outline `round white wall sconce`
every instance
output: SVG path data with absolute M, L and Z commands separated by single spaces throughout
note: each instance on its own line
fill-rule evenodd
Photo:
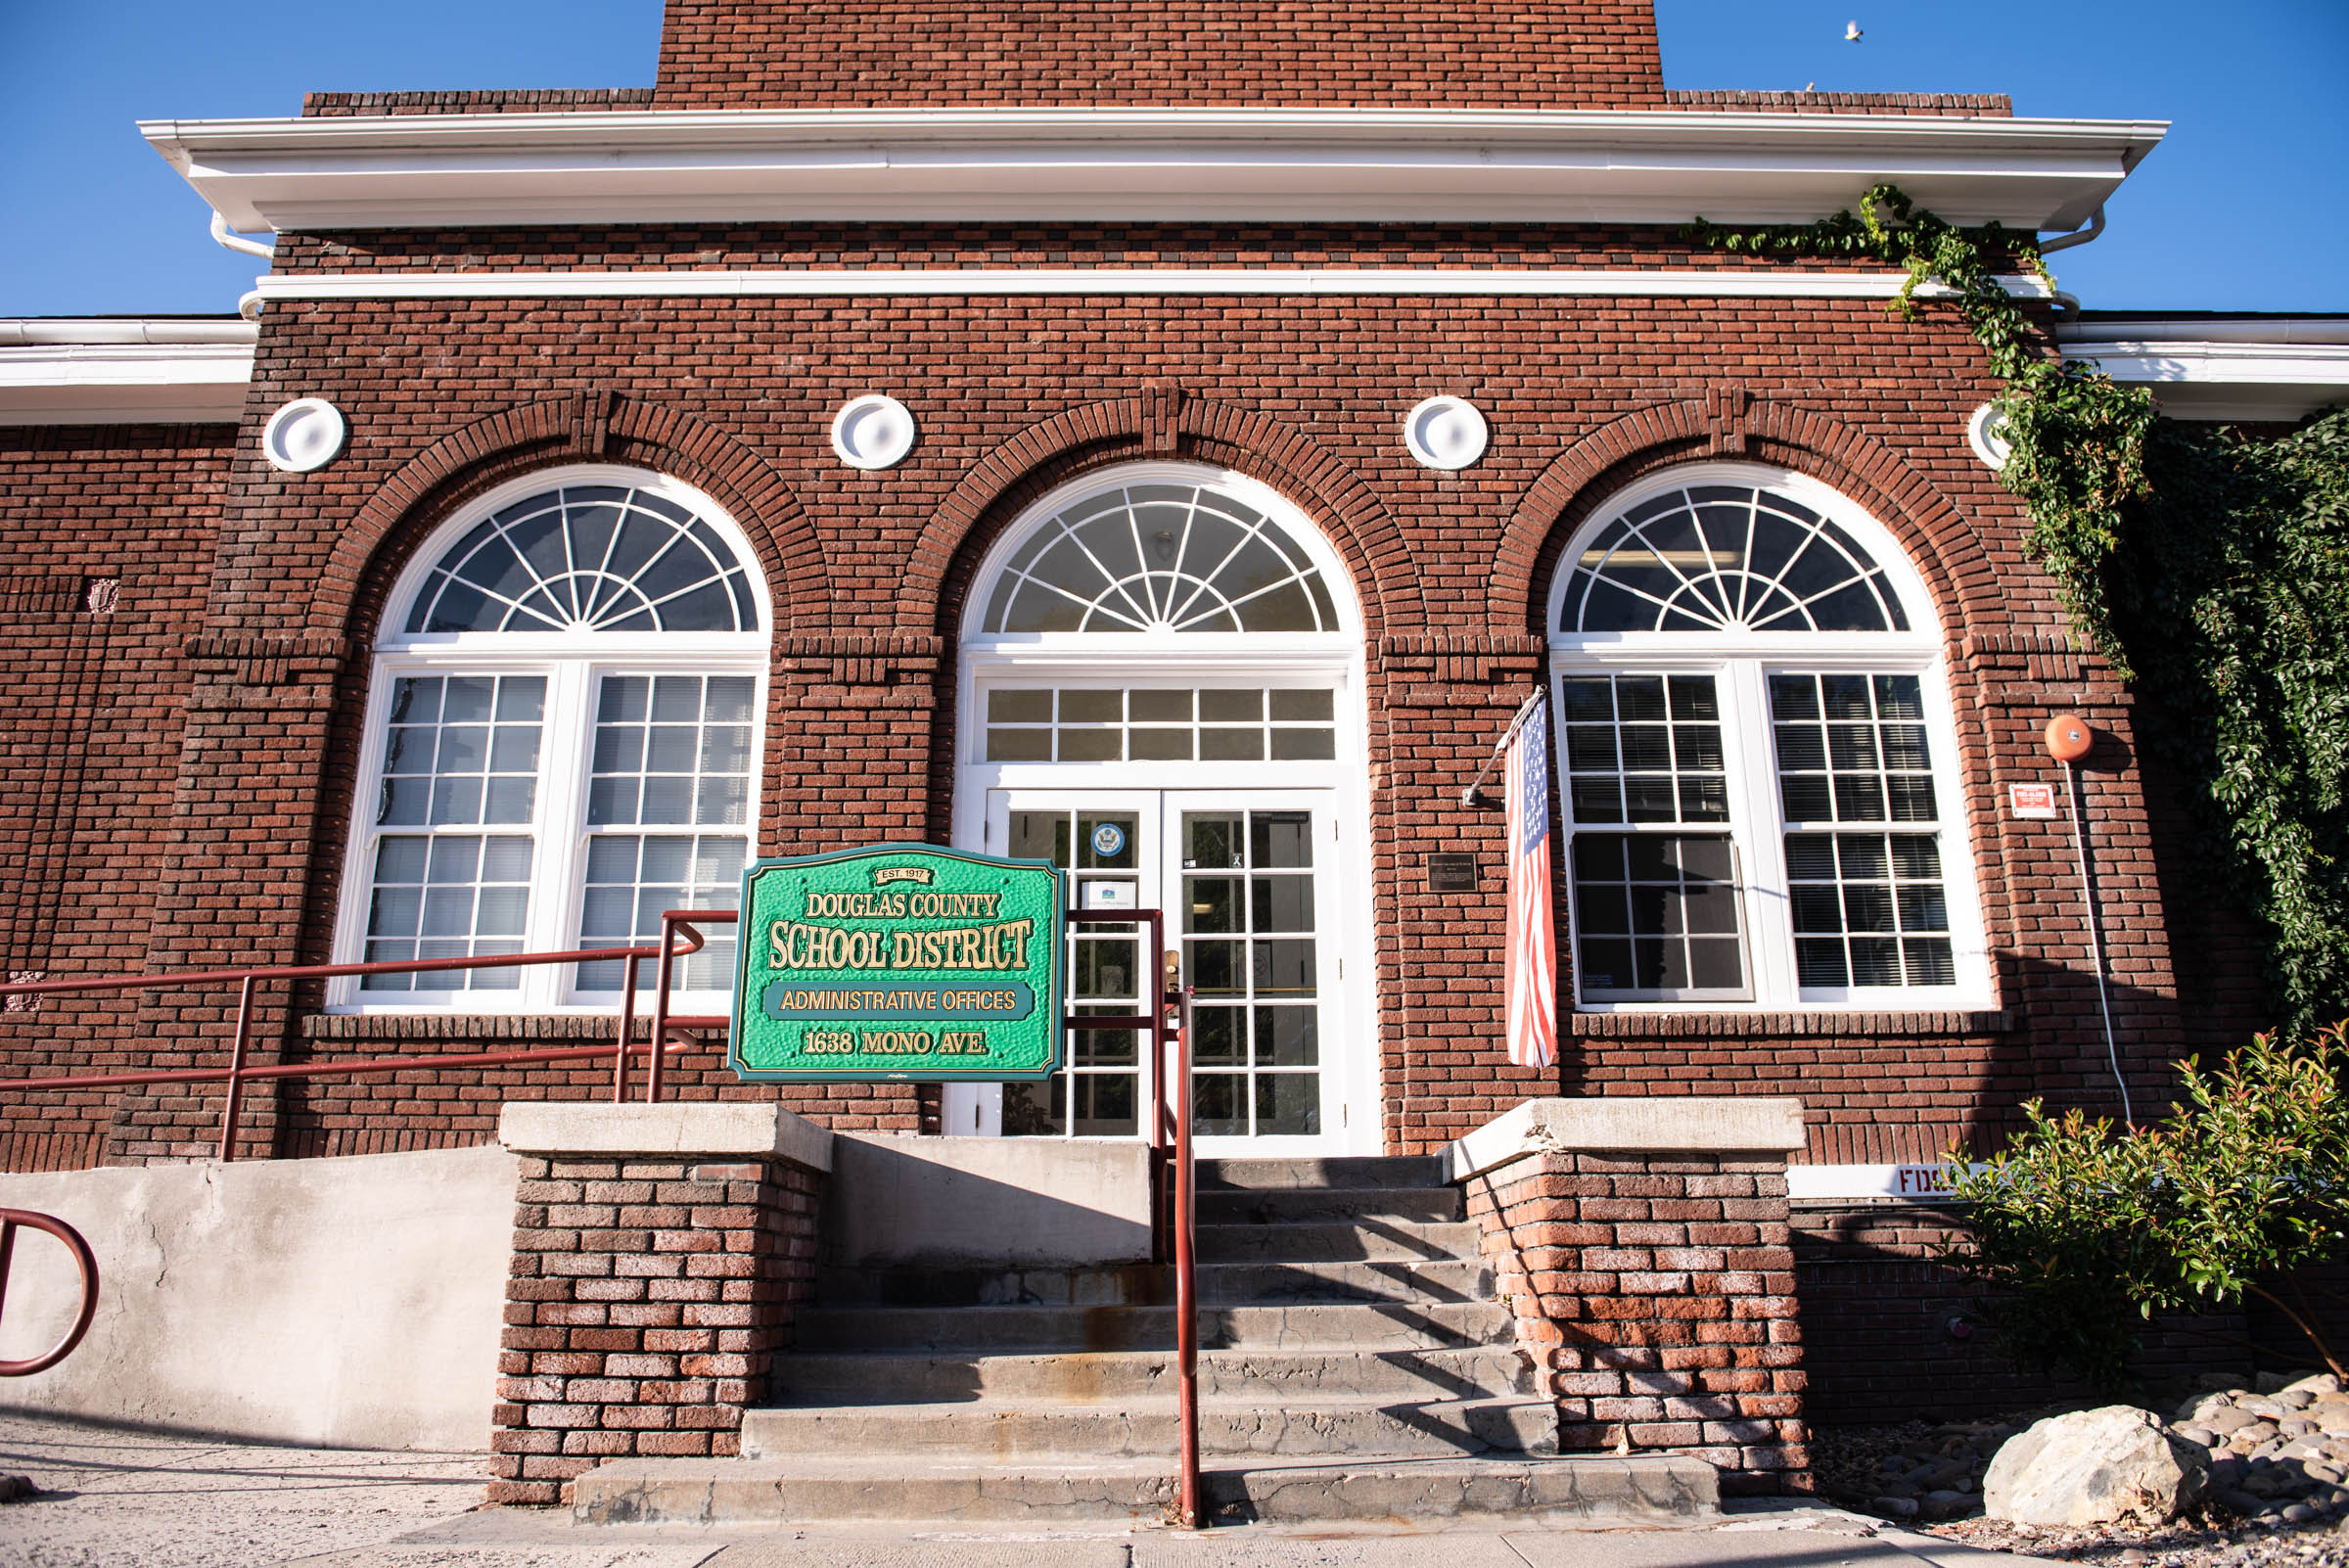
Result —
M 1970 416 L 1967 427 L 1967 438 L 1972 450 L 1983 463 L 1994 471 L 2003 470 L 2011 454 L 2011 445 L 2004 437 L 2004 416 L 1995 404 L 1987 403 L 1978 407 Z
M 843 463 L 863 470 L 882 470 L 896 465 L 909 453 L 915 438 L 914 418 L 902 402 L 884 394 L 867 394 L 845 404 L 834 417 L 829 431 L 832 448 Z
M 327 399 L 311 396 L 289 401 L 272 414 L 261 433 L 260 442 L 265 458 L 274 469 L 290 473 L 306 473 L 324 467 L 341 452 L 347 437 L 347 425 L 342 413 Z
M 1413 408 L 1404 421 L 1404 438 L 1410 453 L 1422 466 L 1443 471 L 1455 471 L 1469 466 L 1485 453 L 1489 438 L 1489 426 L 1479 410 L 1462 398 L 1446 394 L 1427 398 Z

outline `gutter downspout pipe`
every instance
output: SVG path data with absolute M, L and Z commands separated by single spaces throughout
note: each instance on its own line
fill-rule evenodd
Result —
M 223 247 L 236 252 L 264 258 L 271 258 L 274 253 L 271 246 L 238 236 L 230 231 L 224 214 L 215 209 L 212 213 L 209 228 L 210 236 Z
M 2102 234 L 2106 226 L 2105 205 L 2099 204 L 2093 213 L 2087 226 L 2077 231 L 2042 241 L 2038 249 L 2042 256 L 2066 249 L 2091 242 Z

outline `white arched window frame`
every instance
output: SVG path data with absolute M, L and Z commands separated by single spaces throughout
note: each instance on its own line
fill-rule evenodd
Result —
M 1551 705 L 1577 1005 L 1585 1011 L 1977 1008 L 1993 1001 L 1941 628 L 1929 593 L 1896 539 L 1861 507 L 1818 480 L 1764 464 L 1705 463 L 1665 470 L 1608 500 L 1561 554 L 1547 605 Z M 1777 543 L 1719 546 L 1714 534 L 1734 531 L 1735 493 L 1750 493 Z M 1809 535 L 1834 570 L 1787 570 L 1784 547 Z M 1603 604 L 1585 595 L 1594 574 L 1631 584 Z M 1691 535 L 1681 529 L 1700 504 L 1728 526 Z
M 392 584 L 374 656 L 336 935 L 337 962 L 628 945 L 653 938 L 660 906 L 735 903 L 741 866 L 756 854 L 772 602 L 749 540 L 711 497 L 667 476 L 608 464 L 535 472 L 470 504 L 424 542 Z M 333 981 L 326 1000 L 337 1011 L 544 1012 L 608 1010 L 620 999 L 619 966 L 540 966 Z M 486 577 L 503 525 L 527 515 L 556 523 L 561 550 L 485 602 L 466 593 L 466 579 Z M 716 928 L 712 944 L 672 975 L 681 1006 L 721 1011 L 734 948 L 731 930 Z M 548 604 L 516 584 L 550 578 L 568 627 L 547 624 Z M 647 629 L 666 614 L 683 618 L 697 629 Z M 643 964 L 638 984 L 649 992 L 657 970 Z
M 1306 799 L 1330 815 L 1334 838 L 1313 862 L 1336 893 L 1322 946 L 1327 1134 L 1377 1147 L 1378 1058 L 1373 1042 L 1371 894 L 1367 854 L 1368 784 L 1361 610 L 1346 563 L 1309 516 L 1272 488 L 1232 470 L 1186 462 L 1142 462 L 1096 473 L 1058 487 L 1022 511 L 981 560 L 960 627 L 955 843 L 986 853 L 1006 853 L 989 801 L 1127 807 L 1148 799 L 1167 803 L 1171 820 L 1191 807 L 1247 808 Z M 1288 569 L 1267 564 L 1279 621 L 1310 616 L 1314 629 L 1210 629 L 1220 601 L 1244 605 L 1256 578 L 1229 594 L 1201 581 L 1146 589 L 1126 570 L 1150 556 L 1142 571 L 1221 581 L 1210 568 L 1233 551 L 1194 559 L 1176 517 L 1184 491 L 1265 521 Z M 1092 629 L 1003 630 L 1006 585 L 1043 558 L 1038 545 L 1066 535 L 1059 520 L 1128 507 L 1168 506 L 1133 538 L 1132 562 L 1104 561 L 1070 618 Z M 947 1085 L 945 1116 L 954 1130 L 1006 1130 L 993 1085 Z M 1019 757 L 990 748 L 990 731 L 1024 730 Z M 1261 694 L 1261 725 L 1238 710 L 1217 713 L 1211 701 L 1245 703 Z M 1169 907 L 1169 939 L 1180 948 L 1187 935 L 1181 908 Z M 1182 869 L 1169 872 L 1160 896 L 1174 905 Z M 995 723 L 998 696 L 1018 700 L 1008 723 Z

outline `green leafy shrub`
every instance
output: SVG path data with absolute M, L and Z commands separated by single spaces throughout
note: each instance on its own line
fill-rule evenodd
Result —
M 2051 1119 L 2037 1100 L 2025 1106 L 2027 1124 L 2003 1152 L 1954 1178 L 1958 1195 L 1970 1205 L 1969 1236 L 1945 1253 L 1946 1260 L 1992 1286 L 1999 1299 L 1986 1313 L 2004 1350 L 2026 1367 L 2069 1371 L 2103 1389 L 2124 1389 L 2142 1329 L 2153 1314 L 2238 1306 L 2249 1295 L 2275 1307 L 2335 1374 L 2343 1371 L 2293 1271 L 2349 1256 L 2349 1041 L 2337 1025 L 2298 1044 L 2268 1034 L 2207 1072 L 2192 1058 L 2182 1064 L 2180 1102 L 2160 1125 L 2128 1130 L 2075 1111 Z

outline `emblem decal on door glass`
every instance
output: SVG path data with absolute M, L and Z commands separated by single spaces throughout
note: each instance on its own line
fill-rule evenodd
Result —
M 1090 842 L 1096 853 L 1105 858 L 1113 857 L 1122 853 L 1126 843 L 1125 831 L 1118 825 L 1110 822 L 1104 822 L 1097 825 L 1092 832 Z

